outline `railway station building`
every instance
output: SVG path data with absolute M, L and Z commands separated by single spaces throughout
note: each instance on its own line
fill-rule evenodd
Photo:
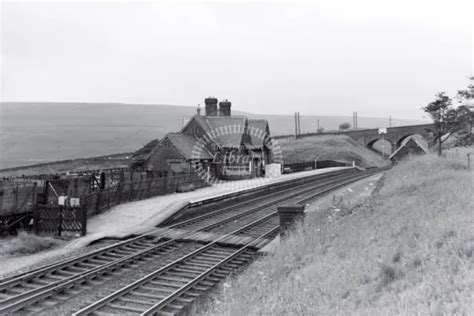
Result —
M 205 112 L 202 116 L 199 106 L 196 114 L 187 122 L 179 132 L 166 134 L 149 153 L 143 163 L 143 168 L 147 171 L 178 174 L 197 171 L 205 172 L 210 176 L 220 179 L 232 180 L 264 176 L 265 165 L 271 162 L 270 147 L 270 132 L 267 120 L 252 120 L 244 116 L 231 116 L 231 102 L 226 100 L 220 102 L 215 98 L 210 97 L 205 99 Z

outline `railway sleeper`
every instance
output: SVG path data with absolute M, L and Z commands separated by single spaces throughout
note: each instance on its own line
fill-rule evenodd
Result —
M 201 293 L 191 290 L 188 290 L 188 291 L 182 294 L 182 295 L 189 296 L 193 298 L 196 298 L 201 296 Z
M 200 292 L 206 291 L 210 288 L 205 286 L 195 285 L 197 286 L 194 286 L 191 288 L 197 291 L 202 291 Z
M 135 304 L 141 306 L 146 305 L 153 305 L 153 303 L 149 301 L 145 301 L 141 300 L 127 298 L 121 297 L 113 302 L 120 301 L 127 303 Z
M 212 272 L 211 276 L 217 277 L 221 279 L 227 278 L 230 274 L 231 273 L 224 272 L 220 272 L 216 270 Z
M 222 260 L 222 256 L 212 255 L 214 254 L 206 254 L 208 253 L 200 255 L 200 258 L 204 258 L 210 260 L 217 260 L 218 262 Z
M 180 276 L 182 275 L 192 277 L 190 278 L 195 278 L 197 276 L 201 274 L 201 273 L 198 272 L 186 271 L 181 270 L 179 271 L 172 270 L 167 272 L 167 275 L 171 275 Z
M 193 258 L 186 262 L 191 262 L 191 264 L 202 264 L 208 266 L 212 266 L 216 264 L 222 260 L 216 261 L 214 261 L 204 260 L 200 258 Z
M 137 252 L 138 251 L 130 250 L 119 249 L 116 249 L 112 250 L 112 253 L 124 256 L 128 256 L 132 254 Z
M 85 269 L 84 270 L 84 271 L 87 270 L 96 268 L 101 265 L 94 264 L 83 262 L 76 264 L 77 267 Z
M 206 254 L 213 254 L 219 256 L 225 255 L 229 255 L 233 253 L 237 249 L 234 249 L 222 248 L 218 250 L 214 249 L 210 249 L 206 251 Z
M 135 291 L 131 291 L 131 292 L 127 294 L 130 296 L 136 296 L 150 299 L 157 300 L 161 300 L 167 296 L 159 295 L 157 295 L 146 293 L 139 292 Z
M 174 271 L 185 272 L 192 272 L 200 274 L 206 271 L 205 269 L 200 269 L 192 267 L 187 266 L 185 267 L 178 267 L 174 269 Z
M 107 307 L 118 310 L 132 312 L 137 313 L 141 313 L 145 311 L 145 309 L 141 308 L 136 308 L 128 306 L 119 305 L 115 304 L 108 304 Z
M 171 309 L 173 310 L 177 310 L 179 311 L 185 308 L 184 307 L 183 305 L 177 305 L 176 302 L 172 302 L 174 303 L 167 304 L 165 308 Z M 170 315 L 174 315 L 177 313 L 173 312 L 170 312 L 160 311 L 160 315 L 162 313 Z
M 162 288 L 162 286 L 158 287 L 151 287 L 144 285 L 143 285 L 138 289 L 141 290 L 146 291 L 147 293 L 150 291 L 155 292 L 162 293 L 165 295 L 167 295 L 171 293 L 177 289 L 180 288 L 179 286 L 175 287 L 169 287 L 165 289 Z
M 59 271 L 55 271 L 54 274 L 66 277 L 69 277 L 76 276 L 78 273 L 67 271 L 69 270 L 57 270 Z
M 117 254 L 110 252 L 108 252 L 101 255 L 102 256 L 113 261 L 113 260 L 120 259 L 124 257 L 124 255 Z
M 175 288 L 173 289 L 181 288 L 181 286 L 179 285 L 167 283 L 153 281 L 149 281 L 147 284 L 149 283 L 153 285 L 155 285 L 161 287 L 166 287 Z
M 200 256 L 199 258 L 195 258 L 191 259 L 191 261 L 199 263 L 208 264 L 214 265 L 223 260 L 221 259 L 215 259 L 211 260 L 204 258 Z
M 234 271 L 236 270 L 234 269 L 230 269 L 223 267 L 219 267 L 214 271 L 220 274 L 230 274 Z
M 199 286 L 207 287 L 209 288 L 214 286 L 216 284 L 213 282 L 207 281 L 207 277 L 206 279 L 201 281 L 196 285 Z
M 187 262 L 185 262 L 187 263 L 181 266 L 183 268 L 189 267 L 187 266 L 196 267 L 200 267 L 206 269 L 207 269 L 214 265 L 215 264 L 205 264 L 197 262 L 191 261 L 191 260 Z
M 205 280 L 210 281 L 215 283 L 220 282 L 221 279 L 215 277 L 209 276 L 205 278 Z
M 87 263 L 90 263 L 98 265 L 104 265 L 109 263 L 111 262 L 107 260 L 101 260 L 97 258 L 92 258 L 87 260 Z
M 82 268 L 77 265 L 79 264 L 73 264 L 75 265 L 68 266 L 65 271 L 71 271 L 77 274 L 82 273 L 88 270 L 88 268 Z
M 182 274 L 176 273 L 167 272 L 166 274 L 161 277 L 161 278 L 165 279 L 169 279 L 170 281 L 174 280 L 178 280 L 181 282 L 186 282 L 186 283 L 195 278 L 195 276 L 187 276 Z
M 185 303 L 185 305 L 192 303 L 195 299 L 196 298 L 189 298 L 181 296 L 175 299 L 175 301 L 177 301 Z
M 158 280 L 157 279 L 161 280 L 180 283 L 186 283 L 189 281 L 181 279 L 180 279 L 164 276 L 159 276 L 159 277 L 154 280 Z
M 239 268 L 242 265 L 235 264 L 228 262 L 226 263 L 222 266 L 227 268 L 229 267 L 235 269 Z

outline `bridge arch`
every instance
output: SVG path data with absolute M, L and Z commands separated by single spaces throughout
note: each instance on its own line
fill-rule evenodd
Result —
M 384 153 L 390 155 L 396 148 L 394 147 L 394 143 L 389 139 L 381 137 L 376 137 L 367 142 L 367 148 L 368 148 L 380 154 Z

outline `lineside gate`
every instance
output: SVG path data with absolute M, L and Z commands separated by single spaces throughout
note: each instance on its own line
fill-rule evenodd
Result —
M 60 236 L 68 234 L 79 234 L 82 236 L 86 235 L 87 229 L 87 218 L 86 209 L 83 207 L 79 207 L 56 205 L 36 205 L 34 209 L 34 229 L 36 233 L 45 233 L 54 234 Z

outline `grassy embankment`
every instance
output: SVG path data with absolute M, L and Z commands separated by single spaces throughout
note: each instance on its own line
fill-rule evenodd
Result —
M 445 159 L 432 155 L 415 158 L 399 164 L 387 173 L 377 193 L 353 209 L 341 207 L 341 211 L 328 210 L 322 213 L 308 213 L 305 224 L 278 248 L 275 253 L 257 262 L 242 274 L 226 283 L 210 305 L 205 306 L 204 314 L 223 315 L 323 315 L 445 314 L 473 314 L 474 222 L 472 197 L 474 172 L 466 170 L 466 152 L 461 151 L 458 155 L 451 153 Z
M 355 161 L 357 165 L 365 167 L 370 166 L 384 166 L 388 164 L 387 160 L 382 159 L 381 155 L 378 154 L 358 144 L 348 136 L 325 135 L 309 137 L 296 140 L 277 140 L 283 152 L 283 160 L 287 163 L 315 160 L 331 160 L 351 162 Z

